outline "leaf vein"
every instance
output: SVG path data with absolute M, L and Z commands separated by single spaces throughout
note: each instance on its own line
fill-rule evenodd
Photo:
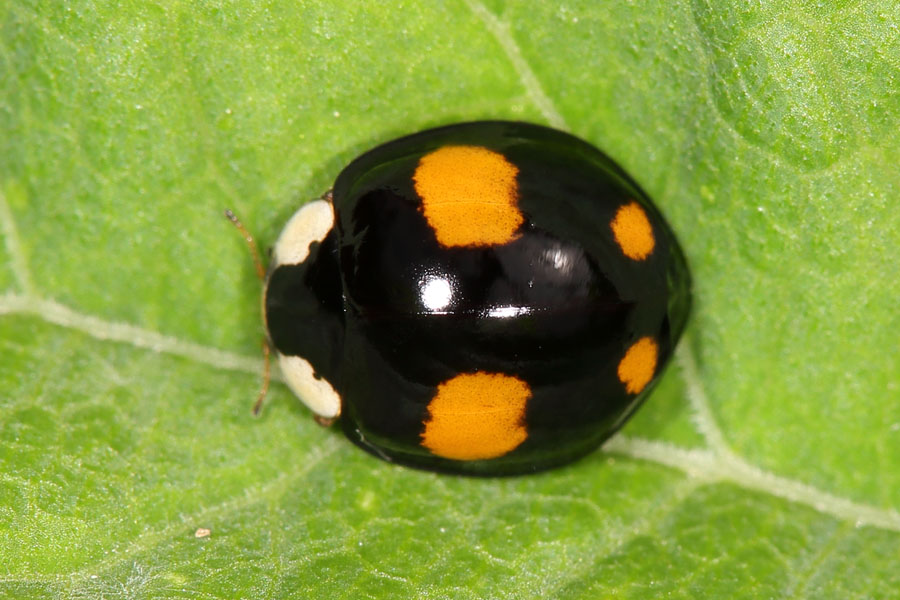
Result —
M 718 454 L 712 451 L 681 448 L 669 443 L 618 435 L 610 440 L 604 447 L 606 451 L 669 466 L 681 470 L 691 477 L 697 477 L 709 481 L 727 482 L 748 490 L 760 492 L 811 508 L 818 512 L 840 520 L 854 523 L 856 527 L 869 526 L 889 531 L 900 532 L 900 514 L 897 510 L 877 507 L 861 503 L 832 494 L 808 484 L 768 472 L 748 463 L 732 453 Z
M 183 357 L 221 369 L 259 374 L 263 368 L 262 359 L 256 359 L 173 337 L 125 323 L 108 321 L 94 316 L 79 313 L 52 300 L 45 300 L 17 294 L 7 294 L 0 297 L 0 315 L 9 314 L 25 314 L 40 318 L 49 323 L 81 332 L 100 340 L 126 343 L 136 347 L 160 353 Z M 273 374 L 273 379 L 279 379 L 280 375 Z
M 768 472 L 748 463 L 723 445 L 717 448 L 715 442 L 710 441 L 711 450 L 684 449 L 668 443 L 618 435 L 604 445 L 607 451 L 681 470 L 689 476 L 711 481 L 727 481 L 745 489 L 762 492 L 813 508 L 821 513 L 862 526 L 867 525 L 889 531 L 900 532 L 900 513 L 893 509 L 886 509 L 864 504 L 829 493 L 802 482 Z M 81 314 L 53 301 L 36 299 L 14 294 L 0 295 L 0 314 L 28 314 L 60 326 L 80 331 L 100 340 L 126 343 L 140 348 L 192 359 L 220 369 L 256 373 L 262 368 L 261 360 L 251 358 L 167 336 L 131 325 L 106 321 L 97 317 Z M 721 436 L 711 415 L 691 357 L 683 350 L 678 353 L 679 363 L 686 372 L 685 378 L 698 423 L 709 441 Z
M 25 253 L 21 242 L 13 215 L 2 189 L 0 189 L 0 222 L 7 252 L 9 256 L 12 271 L 17 283 L 24 294 L 34 295 L 34 287 L 25 257 Z
M 510 30 L 509 26 L 492 13 L 478 0 L 464 0 L 473 14 L 481 20 L 490 34 L 494 36 L 512 64 L 518 76 L 530 99 L 551 126 L 568 131 L 567 123 L 543 88 L 535 73 L 523 55 Z
M 686 385 L 686 392 L 690 405 L 692 422 L 710 447 L 717 455 L 730 455 L 734 453 L 727 444 L 714 416 L 697 370 L 696 361 L 689 349 L 691 346 L 689 336 L 685 335 L 680 345 L 676 348 L 675 357 Z

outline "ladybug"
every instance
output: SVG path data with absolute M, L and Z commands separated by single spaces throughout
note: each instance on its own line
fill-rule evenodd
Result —
M 621 427 L 654 386 L 684 328 L 690 307 L 690 279 L 685 257 L 669 225 L 637 184 L 602 151 L 565 132 L 522 122 L 482 121 L 442 126 L 397 139 L 360 155 L 341 171 L 330 193 L 301 207 L 288 222 L 275 245 L 266 278 L 263 305 L 267 336 L 288 386 L 324 423 L 339 419 L 347 438 L 384 460 L 430 470 L 478 475 L 501 475 L 534 472 L 567 463 L 595 449 Z

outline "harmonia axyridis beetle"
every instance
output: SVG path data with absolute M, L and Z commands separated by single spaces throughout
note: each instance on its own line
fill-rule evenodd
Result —
M 425 131 L 386 143 L 358 157 L 340 173 L 330 194 L 299 209 L 277 240 L 265 284 L 264 310 L 268 336 L 287 384 L 321 420 L 339 419 L 348 438 L 385 460 L 433 470 L 485 475 L 533 472 L 571 461 L 596 448 L 623 424 L 654 385 L 685 325 L 690 306 L 689 275 L 685 259 L 669 225 L 634 181 L 600 150 L 566 133 L 533 124 L 491 121 L 457 124 Z

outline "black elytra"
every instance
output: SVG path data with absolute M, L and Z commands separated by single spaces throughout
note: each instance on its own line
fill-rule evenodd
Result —
M 267 277 L 264 307 L 269 340 L 280 357 L 302 357 L 340 398 L 340 423 L 350 440 L 383 459 L 429 470 L 481 475 L 525 474 L 567 463 L 595 449 L 619 428 L 647 396 L 669 360 L 690 310 L 690 276 L 684 255 L 669 225 L 639 186 L 604 153 L 572 135 L 546 127 L 519 122 L 485 121 L 449 125 L 396 139 L 359 156 L 338 175 L 332 192 L 333 227 L 309 243 L 309 256 L 297 264 L 273 264 Z M 476 237 L 448 244 L 441 236 L 447 229 Z M 477 237 L 506 226 L 499 239 Z

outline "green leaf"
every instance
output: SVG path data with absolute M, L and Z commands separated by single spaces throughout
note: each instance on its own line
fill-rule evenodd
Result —
M 43 3 L 15 0 L 0 5 L 0 521 L 0 598 L 323 597 L 519 598 L 898 597 L 900 549 L 900 210 L 900 5 L 890 0 L 833 1 L 536 3 L 468 0 L 454 3 L 218 2 Z M 604 449 L 569 467 L 531 477 L 471 480 L 392 467 L 359 451 L 334 430 L 321 430 L 282 384 L 274 384 L 262 419 L 248 414 L 260 376 L 259 288 L 244 243 L 220 213 L 232 207 L 267 247 L 296 207 L 326 190 L 344 163 L 376 142 L 436 124 L 489 117 L 531 120 L 567 129 L 608 151 L 649 191 L 678 232 L 693 268 L 696 310 L 674 366 L 640 414 Z

